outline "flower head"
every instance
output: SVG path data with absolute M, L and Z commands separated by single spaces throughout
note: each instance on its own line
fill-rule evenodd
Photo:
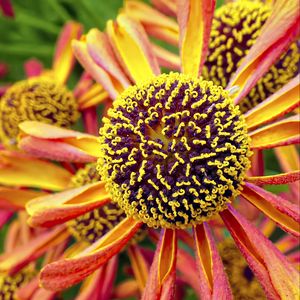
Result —
M 102 177 L 107 183 L 107 188 L 113 198 L 125 211 L 128 216 L 133 216 L 152 227 L 183 228 L 209 220 L 214 215 L 225 208 L 230 199 L 238 195 L 247 169 L 249 168 L 250 144 L 245 122 L 239 111 L 238 107 L 233 104 L 228 92 L 210 82 L 177 73 L 171 73 L 158 76 L 129 88 L 116 99 L 114 106 L 108 113 L 108 118 L 104 118 L 104 125 L 100 130 L 101 155 L 98 164 Z

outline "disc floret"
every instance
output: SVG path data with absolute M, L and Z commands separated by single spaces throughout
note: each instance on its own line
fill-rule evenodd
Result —
M 7 146 L 16 144 L 17 137 L 19 132 L 18 124 L 24 121 L 39 121 L 44 123 L 51 124 L 61 127 L 69 127 L 79 118 L 78 106 L 73 94 L 73 93 L 64 86 L 57 82 L 53 79 L 45 76 L 46 77 L 36 77 L 26 80 L 18 82 L 11 86 L 6 92 L 1 99 L 0 106 L 0 140 Z
M 130 87 L 119 96 L 108 114 L 109 118 L 103 118 L 104 125 L 100 130 L 101 155 L 98 162 L 99 170 L 114 201 L 130 216 L 142 221 L 151 227 L 185 228 L 212 218 L 215 214 L 224 209 L 231 198 L 237 196 L 242 187 L 244 175 L 249 166 L 249 140 L 244 119 L 241 115 L 238 107 L 234 105 L 227 91 L 211 82 L 176 73 L 171 73 L 154 77 L 146 82 Z

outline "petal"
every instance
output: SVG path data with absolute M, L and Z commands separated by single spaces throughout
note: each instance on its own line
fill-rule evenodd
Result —
M 252 270 L 262 285 L 268 299 L 299 299 L 299 274 L 296 270 L 270 241 L 253 225 L 243 217 L 229 205 L 227 210 L 220 213 L 227 227 L 241 252 L 247 261 Z
M 12 186 L 20 186 L 33 187 L 52 190 L 60 190 L 65 188 L 69 185 L 72 174 L 65 169 L 49 162 L 34 158 L 19 152 L 14 152 L 3 150 L 0 153 L 0 184 Z
M 138 246 L 134 245 L 131 245 L 128 250 L 128 254 L 135 278 L 138 284 L 141 293 L 144 289 L 145 288 L 148 276 L 149 268 L 149 266 Z
M 7 223 L 12 217 L 13 216 L 13 212 L 1 209 L 0 210 L 0 229 L 2 229 L 3 225 Z
M 201 291 L 199 283 L 200 278 L 198 276 L 197 268 L 196 266 L 195 259 L 187 252 L 182 249 L 178 248 L 177 259 L 177 269 L 182 273 L 184 281 L 194 289 L 199 299 L 200 299 L 202 294 Z
M 26 77 L 33 77 L 41 75 L 43 71 L 43 65 L 39 60 L 35 59 L 30 59 L 26 61 L 24 66 L 26 75 Z
M 260 125 L 264 124 L 273 120 L 290 112 L 300 105 L 299 96 L 300 91 L 299 88 L 299 80 L 298 76 L 297 76 L 282 88 L 276 92 L 271 96 L 267 99 L 249 111 L 245 115 L 245 119 L 247 124 L 248 130 L 258 127 Z M 268 112 L 266 115 L 266 111 Z
M 88 87 L 88 89 L 80 95 L 81 96 L 77 99 L 80 111 L 81 110 L 83 110 L 89 107 L 98 105 L 109 98 L 109 95 L 100 84 L 93 84 L 92 86 Z
M 160 66 L 165 67 L 172 70 L 180 70 L 180 60 L 179 56 L 155 44 L 152 44 L 152 48 L 154 53 L 155 54 Z
M 253 154 L 251 158 L 251 169 L 247 172 L 253 176 L 263 176 L 264 172 L 264 161 L 263 152 L 262 150 L 254 149 L 253 152 Z
M 276 247 L 283 253 L 285 253 L 289 252 L 294 249 L 298 246 L 299 246 L 299 239 L 296 238 L 292 236 L 289 235 L 285 235 L 280 238 L 280 239 L 275 242 Z
M 59 161 L 82 162 L 88 162 L 95 161 L 99 154 L 99 146 L 97 137 L 92 135 L 85 134 L 67 129 L 60 128 L 55 126 L 34 121 L 27 121 L 19 124 L 21 131 L 19 143 L 19 148 L 35 156 Z
M 176 1 L 170 0 L 152 0 L 151 3 L 160 11 L 167 15 L 174 17 L 176 17 L 177 9 Z
M 98 116 L 97 112 L 97 108 L 94 106 L 95 107 L 90 107 L 86 109 L 82 112 L 82 116 L 84 125 L 85 131 L 86 132 L 92 135 L 97 135 L 99 131 Z
M 265 190 L 251 183 L 246 182 L 243 189 L 241 195 L 259 209 L 267 216 L 277 223 L 281 228 L 296 236 L 300 236 L 299 230 L 300 214 L 299 210 L 297 206 L 284 199 Z
M 204 64 L 208 50 L 208 45 L 210 37 L 211 26 L 215 7 L 215 0 L 180 0 L 178 3 L 178 22 L 180 31 L 180 48 L 183 73 L 190 74 L 197 77 L 201 74 L 203 64 Z
M 300 134 L 299 130 L 300 122 L 299 116 L 294 116 L 289 118 L 281 120 L 277 122 L 256 130 L 250 133 L 249 135 L 251 138 L 251 149 L 263 149 L 274 148 L 278 146 L 293 144 L 299 144 L 300 140 Z
M 101 182 L 89 184 L 80 187 L 64 191 L 59 193 L 46 195 L 46 196 L 39 197 L 26 204 L 26 209 L 30 217 L 28 221 L 31 226 L 38 226 L 49 227 L 66 222 L 96 208 L 106 204 L 110 201 L 110 197 L 106 192 L 104 187 L 105 183 Z
M 41 270 L 40 281 L 44 288 L 52 290 L 62 290 L 79 282 L 95 271 L 112 257 L 121 251 L 121 250 L 134 235 L 142 224 L 139 222 L 131 218 L 127 218 L 122 221 L 98 241 L 92 245 L 83 252 L 78 255 L 48 264 Z
M 234 100 L 237 105 L 248 93 L 261 77 L 265 74 L 280 55 L 299 34 L 300 30 L 299 21 L 300 20 L 298 4 L 298 0 L 277 0 L 272 10 L 272 13 L 263 27 L 260 35 L 236 72 L 233 76 L 229 84 L 229 88 L 236 85 L 240 87 L 239 91 L 235 94 Z
M 72 50 L 71 43 L 73 39 L 78 39 L 83 31 L 82 25 L 76 22 L 70 21 L 63 28 L 61 32 L 57 42 L 56 47 L 53 63 L 53 68 L 54 74 L 56 79 L 63 83 L 66 81 L 73 67 L 75 60 Z
M 26 244 L 16 247 L 11 251 L 0 256 L 0 272 L 8 272 L 9 274 L 13 274 L 17 272 L 25 266 L 31 262 L 35 260 L 42 255 L 48 250 L 58 245 L 63 242 L 68 238 L 69 234 L 65 227 L 62 226 L 55 229 L 41 234 Z
M 176 230 L 170 229 L 162 229 L 159 243 L 157 245 L 147 284 L 141 299 L 143 300 L 166 299 L 174 299 L 175 286 L 176 266 L 177 243 L 177 239 Z
M 124 7 L 122 10 L 126 15 L 142 24 L 144 28 L 148 35 L 164 41 L 173 45 L 177 46 L 178 44 L 179 35 L 178 33 L 179 31 L 177 23 L 173 19 L 166 16 L 145 3 L 140 2 L 142 1 L 131 0 L 127 0 L 124 5 Z
M 88 51 L 91 57 L 96 64 L 107 72 L 108 74 L 122 85 L 123 89 L 127 88 L 131 84 L 127 78 L 124 74 L 114 54 L 113 50 L 111 46 L 108 38 L 106 34 L 102 32 L 97 29 L 92 29 L 87 33 L 86 39 Z
M 267 176 L 263 176 L 247 177 L 246 180 L 247 181 L 256 185 L 265 185 L 263 184 L 277 185 L 291 183 L 300 180 L 300 170 L 296 171 L 293 171 L 288 173 L 284 173 L 275 175 Z
M 91 57 L 88 51 L 86 42 L 84 37 L 81 41 L 73 40 L 72 45 L 73 51 L 75 56 L 80 63 L 83 67 L 93 78 L 97 82 L 102 85 L 112 99 L 115 99 L 121 90 L 120 89 L 120 84 L 110 77 L 108 73 L 103 69 L 96 64 Z
M 276 230 L 276 225 L 273 221 L 266 217 L 265 217 L 259 225 L 259 229 L 266 237 L 270 237 L 272 233 Z
M 23 190 L 11 188 L 0 187 L 0 209 L 5 209 L 20 210 L 25 208 L 25 204 L 29 201 L 39 196 L 41 196 L 45 194 L 44 192 L 28 190 Z
M 194 231 L 195 246 L 196 250 L 196 260 L 198 268 L 198 272 L 200 279 L 199 283 L 200 285 L 201 295 L 203 299 L 233 299 L 231 291 L 227 277 L 225 273 L 223 264 L 219 255 L 209 227 L 206 223 L 195 226 L 193 229 Z
M 127 73 L 134 82 L 141 82 L 159 74 L 160 70 L 154 55 L 151 50 L 151 45 L 141 25 L 124 15 L 118 15 L 116 22 L 110 21 L 107 24 L 107 32 L 115 53 L 121 64 L 123 66 Z
M 118 262 L 117 255 L 116 257 L 111 258 L 108 263 L 104 265 L 98 270 L 88 277 L 83 283 L 76 299 L 77 300 L 103 299 L 103 300 L 107 299 L 111 299 L 111 295 L 113 291 L 113 285 L 117 271 Z
M 138 285 L 136 281 L 131 279 L 129 279 L 125 281 L 120 283 L 116 286 L 115 287 L 113 293 L 113 299 L 125 299 L 130 297 L 134 297 L 138 298 L 139 294 L 139 290 Z
M 0 0 L 0 7 L 4 16 L 10 17 L 14 17 L 14 12 L 13 7 L 10 0 Z

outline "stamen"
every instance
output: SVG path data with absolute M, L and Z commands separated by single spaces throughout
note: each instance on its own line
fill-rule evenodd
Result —
M 144 83 L 130 87 L 114 102 L 114 107 L 108 113 L 109 118 L 103 118 L 104 125 L 100 130 L 101 155 L 98 164 L 99 171 L 113 200 L 129 215 L 141 220 L 151 227 L 185 228 L 210 219 L 213 215 L 226 208 L 226 204 L 234 197 L 239 194 L 245 173 L 249 166 L 249 141 L 244 120 L 239 111 L 238 107 L 234 106 L 228 92 L 210 82 L 176 73 L 171 73 L 155 77 Z

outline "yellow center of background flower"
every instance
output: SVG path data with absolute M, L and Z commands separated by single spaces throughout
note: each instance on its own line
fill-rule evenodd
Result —
M 271 13 L 271 7 L 259 1 L 251 1 L 243 0 L 230 3 L 224 5 L 216 11 L 213 21 L 208 56 L 203 71 L 203 75 L 204 79 L 211 80 L 216 84 L 226 87 L 229 82 L 231 77 L 240 65 L 243 59 L 255 43 L 261 32 L 262 26 L 264 25 Z M 248 96 L 239 103 L 242 113 L 254 107 L 279 89 L 291 79 L 299 73 L 300 43 L 299 41 L 292 44 L 287 52 L 285 52 L 256 85 L 250 92 Z
M 243 257 L 240 252 L 237 248 L 232 240 L 228 239 L 220 244 L 219 248 L 219 252 L 221 256 L 224 266 L 226 272 L 233 292 L 234 299 L 241 300 L 259 300 L 266 299 L 263 290 L 261 286 L 249 267 L 246 261 Z
M 130 87 L 117 98 L 112 109 L 108 113 L 109 118 L 103 118 L 104 125 L 100 130 L 101 155 L 98 164 L 98 168 L 114 201 L 130 216 L 142 221 L 151 227 L 184 228 L 210 219 L 218 212 L 225 209 L 228 202 L 239 193 L 245 173 L 249 166 L 249 140 L 244 119 L 240 114 L 239 108 L 233 104 L 228 92 L 210 82 L 176 73 L 171 73 L 154 77 L 146 82 Z
M 78 119 L 79 115 L 77 103 L 72 92 L 51 78 L 45 77 L 38 77 L 18 82 L 8 89 L 1 99 L 0 106 L 0 138 L 1 142 L 8 146 L 16 144 L 16 142 L 19 131 L 18 124 L 24 121 L 39 121 L 44 123 L 51 124 L 61 127 L 70 127 Z

